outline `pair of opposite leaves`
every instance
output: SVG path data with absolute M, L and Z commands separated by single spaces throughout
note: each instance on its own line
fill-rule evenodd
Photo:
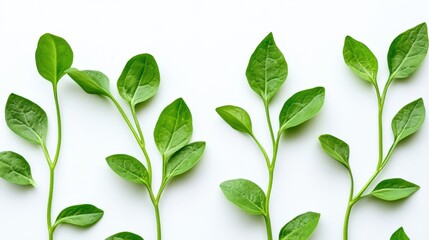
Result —
M 202 157 L 205 147 L 205 142 L 198 142 L 190 143 L 193 130 L 191 113 L 183 99 L 179 98 L 165 108 L 160 115 L 154 131 L 154 138 L 163 160 L 163 184 L 167 184 L 173 177 L 183 174 L 195 166 Z M 109 97 L 123 114 L 123 111 L 114 97 L 110 94 L 108 77 L 97 71 L 81 71 L 71 68 L 73 53 L 67 42 L 63 39 L 51 34 L 45 34 L 40 38 L 36 54 L 36 62 L 39 73 L 56 87 L 59 80 L 67 73 L 88 93 L 102 95 Z M 137 104 L 145 101 L 154 96 L 158 89 L 160 79 L 158 67 L 154 58 L 148 54 L 142 54 L 134 57 L 128 61 L 118 81 L 118 90 L 122 98 L 126 100 L 134 114 Z M 6 105 L 6 122 L 11 130 L 28 141 L 40 145 L 45 151 L 47 131 L 47 116 L 44 110 L 31 101 L 15 94 L 11 94 Z M 119 175 L 129 181 L 145 185 L 148 189 L 151 188 L 151 174 L 140 161 L 131 156 L 123 154 L 116 154 L 106 158 L 109 166 Z M 29 164 L 21 155 L 9 151 L 0 153 L 0 176 L 11 182 L 22 185 L 34 185 Z M 92 225 L 99 221 L 103 215 L 103 211 L 91 205 L 78 205 L 66 209 L 60 213 L 53 227 L 55 229 L 58 224 L 65 223 L 83 227 Z M 141 237 L 128 232 L 121 232 L 110 237 L 107 239 L 141 239 Z M 48 160 L 50 167 L 57 164 Z

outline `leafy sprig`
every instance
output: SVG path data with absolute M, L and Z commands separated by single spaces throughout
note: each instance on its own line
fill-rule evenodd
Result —
M 58 94 L 58 84 L 61 78 L 65 75 L 65 71 L 71 67 L 73 60 L 73 53 L 71 47 L 63 38 L 48 33 L 41 36 L 38 43 L 35 56 L 37 69 L 40 75 L 51 83 L 52 86 L 57 118 L 57 141 L 55 154 L 51 155 L 47 147 L 46 142 L 48 127 L 48 118 L 46 112 L 39 106 L 30 100 L 16 94 L 10 94 L 5 107 L 5 117 L 7 126 L 16 134 L 29 142 L 37 145 L 41 148 L 43 152 L 49 167 L 50 179 L 47 209 L 47 224 L 49 239 L 53 240 L 55 231 L 58 226 L 62 224 L 68 224 L 81 227 L 88 227 L 98 222 L 103 217 L 104 211 L 92 205 L 86 204 L 72 206 L 61 211 L 56 220 L 52 223 L 52 208 L 54 192 L 55 169 L 59 160 L 62 136 L 61 115 Z M 30 166 L 26 160 L 20 155 L 14 152 L 7 151 L 0 153 L 0 177 L 10 182 L 21 185 L 34 185 L 34 180 L 32 179 Z
M 323 87 L 318 87 L 301 91 L 295 94 L 284 103 L 279 115 L 279 127 L 276 135 L 273 128 L 269 110 L 269 104 L 272 99 L 286 80 L 288 69 L 286 61 L 282 53 L 275 43 L 273 35 L 270 33 L 257 47 L 250 59 L 246 72 L 248 82 L 253 91 L 257 93 L 262 99 L 265 110 L 267 123 L 272 144 L 273 153 L 270 157 L 265 149 L 253 132 L 251 119 L 249 115 L 243 108 L 230 105 L 219 107 L 216 110 L 220 117 L 234 129 L 250 136 L 255 142 L 261 151 L 266 163 L 269 176 L 267 191 L 265 192 L 255 183 L 246 179 L 234 179 L 223 182 L 220 186 L 227 199 L 244 211 L 250 214 L 263 216 L 266 224 L 267 238 L 273 240 L 273 233 L 271 224 L 270 209 L 270 203 L 274 173 L 281 137 L 289 129 L 298 126 L 314 117 L 320 110 L 324 102 L 325 91 Z M 279 240 L 308 240 L 316 227 L 320 218 L 320 214 L 312 212 L 308 212 L 298 216 L 285 225 L 281 230 L 279 234 Z
M 394 80 L 398 80 L 409 77 L 416 71 L 423 61 L 428 51 L 428 36 L 426 23 L 423 23 L 402 33 L 394 39 L 389 48 L 387 60 L 390 73 L 382 92 L 377 79 L 378 67 L 378 62 L 375 56 L 367 46 L 348 35 L 345 39 L 343 54 L 345 62 L 357 76 L 364 80 L 369 82 L 374 88 L 376 93 L 378 106 L 378 163 L 375 171 L 364 186 L 356 193 L 354 190 L 354 182 L 352 170 L 349 164 L 349 147 L 347 143 L 331 135 L 326 134 L 319 137 L 320 142 L 323 149 L 327 154 L 345 166 L 349 173 L 351 184 L 348 204 L 344 221 L 343 238 L 344 240 L 348 239 L 349 218 L 353 206 L 363 198 L 372 197 L 386 201 L 394 201 L 407 198 L 418 190 L 420 186 L 399 178 L 387 179 L 379 182 L 373 190 L 369 192 L 366 191 L 385 167 L 389 161 L 395 149 L 400 142 L 420 129 L 425 118 L 425 107 L 422 99 L 420 98 L 404 106 L 394 117 L 391 123 L 393 135 L 393 141 L 389 150 L 385 153 L 383 145 L 383 110 L 387 94 L 389 87 Z M 404 233 L 395 233 L 392 239 L 408 239 Z M 404 232 L 400 228 L 399 232 Z
M 131 119 L 109 90 L 110 83 L 108 77 L 99 71 L 70 69 L 65 72 L 87 93 L 105 96 L 113 102 L 129 128 L 141 150 L 146 161 L 146 165 L 135 157 L 125 154 L 115 154 L 106 158 L 108 166 L 117 174 L 129 182 L 143 185 L 148 192 L 155 212 L 157 229 L 157 239 L 162 240 L 161 221 L 159 203 L 163 192 L 169 182 L 177 176 L 186 173 L 196 165 L 202 157 L 205 147 L 205 142 L 190 142 L 193 133 L 192 116 L 188 106 L 182 98 L 178 98 L 170 104 L 161 112 L 153 133 L 155 143 L 161 155 L 162 165 L 162 180 L 157 192 L 154 191 L 152 181 L 153 177 L 152 162 L 146 148 L 145 139 L 136 112 L 136 106 L 152 98 L 157 92 L 160 81 L 160 75 L 157 63 L 151 54 L 140 54 L 130 59 L 127 63 L 117 82 L 117 88 L 120 95 L 127 103 L 131 114 Z M 120 232 L 106 239 L 132 239 L 138 240 L 143 238 L 133 233 L 127 232 Z

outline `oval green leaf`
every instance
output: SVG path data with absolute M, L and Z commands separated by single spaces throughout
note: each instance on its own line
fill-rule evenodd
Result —
M 252 129 L 252 124 L 251 119 L 248 113 L 242 108 L 236 106 L 228 105 L 226 106 L 219 107 L 215 110 L 221 117 L 223 119 L 234 129 L 241 132 L 247 133 L 251 135 L 253 134 Z
M 166 168 L 166 178 L 169 179 L 172 177 L 180 175 L 188 171 L 194 167 L 199 161 L 203 155 L 206 144 L 205 142 L 195 142 L 185 146 L 172 155 L 170 159 L 168 160 Z
M 122 232 L 115 234 L 105 239 L 108 240 L 144 240 L 143 238 L 138 235 L 135 234 L 130 232 Z
M 401 227 L 396 231 L 394 232 L 390 239 L 391 240 L 410 240 L 409 238 L 402 227 Z
M 124 99 L 133 106 L 134 106 L 149 99 L 154 96 L 157 92 L 160 82 L 160 75 L 159 71 L 158 66 L 153 56 L 149 54 L 141 54 L 135 56 L 129 60 L 123 70 L 123 71 L 118 80 L 117 85 L 118 90 L 122 98 Z
M 104 211 L 92 205 L 88 204 L 83 204 L 81 205 L 71 206 L 61 211 L 56 220 L 53 227 L 55 228 L 60 224 L 68 224 L 81 227 L 88 227 L 98 222 L 102 218 Z
M 126 180 L 134 183 L 143 184 L 150 187 L 150 182 L 148 172 L 144 165 L 140 161 L 133 157 L 125 154 L 116 154 L 106 158 L 107 163 L 112 170 L 117 174 Z
M 316 228 L 318 224 L 320 217 L 320 213 L 311 212 L 307 212 L 296 217 L 286 224 L 281 230 L 279 236 L 279 240 L 308 240 Z
M 394 201 L 407 198 L 421 188 L 418 185 L 399 178 L 395 178 L 393 179 L 389 179 L 381 181 L 374 189 L 370 194 L 371 195 L 379 199 L 387 201 Z
M 32 177 L 30 165 L 28 163 L 22 156 L 14 152 L 10 151 L 6 151 L 4 152 L 0 152 L 0 177 L 4 179 L 9 182 L 20 185 L 35 185 L 34 181 Z
M 428 49 L 428 38 L 427 27 L 426 23 L 422 23 L 415 27 L 408 30 L 396 37 L 390 46 L 388 54 L 388 64 L 390 72 L 390 77 L 393 79 L 399 79 L 406 78 L 412 75 L 422 63 L 427 53 Z
M 7 125 L 12 131 L 21 137 L 33 143 L 40 145 L 44 144 L 47 134 L 48 125 L 48 121 L 47 116 L 44 110 L 35 103 L 25 98 L 15 94 L 11 94 L 8 99 L 6 104 L 5 111 L 5 117 Z
M 349 153 L 350 155 L 349 145 L 340 139 L 328 134 L 327 134 L 319 136 L 319 141 L 321 145 L 324 152 L 339 162 L 347 168 L 350 169 L 349 162 Z
M 97 71 L 89 70 L 80 70 L 72 68 L 65 71 L 86 93 L 93 94 L 108 96 L 110 95 L 110 82 L 107 76 L 101 72 Z
M 250 86 L 267 104 L 277 92 L 285 81 L 288 73 L 288 67 L 285 59 L 279 48 L 277 47 L 272 33 L 269 33 L 256 48 L 251 57 L 246 72 L 247 79 Z
M 309 89 L 301 91 L 295 94 L 287 100 L 283 106 L 279 116 L 280 124 L 280 131 L 282 132 L 287 129 L 293 127 L 297 126 L 301 124 L 314 117 L 320 110 L 324 103 L 325 91 L 324 87 L 317 87 L 315 88 Z
M 261 188 L 257 185 L 249 180 L 243 179 L 236 179 L 223 182 L 220 186 L 226 198 L 238 207 L 248 213 L 254 215 L 265 215 L 265 206 L 266 198 L 265 194 Z
M 181 148 L 188 144 L 191 138 L 193 129 L 192 124 L 192 116 L 190 111 L 184 100 L 181 98 L 179 98 L 165 108 L 161 113 L 155 127 L 154 132 L 154 138 L 158 149 L 163 156 L 163 158 L 167 159 L 174 153 Z
M 343 56 L 346 63 L 352 70 L 355 74 L 364 80 L 372 83 L 376 83 L 378 68 L 378 62 L 376 58 L 369 48 L 364 44 L 356 40 L 349 36 L 346 36 L 343 51 Z
M 395 116 L 392 121 L 392 129 L 394 136 L 396 142 L 398 142 L 414 133 L 419 130 L 423 123 L 425 118 L 425 109 L 423 100 L 420 98 L 408 104 L 401 109 Z
M 46 33 L 40 37 L 36 51 L 35 58 L 36 56 L 36 64 L 39 74 L 44 78 L 50 81 L 56 85 L 65 73 L 64 71 L 70 68 L 72 64 L 73 60 L 73 54 L 72 50 L 70 46 L 63 38 L 56 36 L 52 34 Z

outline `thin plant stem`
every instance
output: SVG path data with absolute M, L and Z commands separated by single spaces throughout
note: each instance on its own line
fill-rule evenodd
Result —
M 270 159 L 265 149 L 262 145 L 258 140 L 254 134 L 252 132 L 251 136 L 255 143 L 256 143 L 260 150 L 263 154 L 264 158 L 266 162 L 267 168 L 270 168 L 271 162 L 270 164 Z
M 266 196 L 265 211 L 266 211 L 264 217 L 266 225 L 267 237 L 268 240 L 272 240 L 273 237 L 270 214 L 270 201 L 273 183 L 274 177 L 274 173 L 275 165 L 277 157 L 278 150 L 281 134 L 280 130 L 279 132 L 276 139 L 275 139 L 270 117 L 268 103 L 264 100 L 264 105 L 267 121 L 268 126 L 270 133 L 272 141 L 272 145 L 273 153 L 271 161 L 269 159 L 267 154 L 265 150 L 256 138 L 252 135 L 256 143 L 261 150 L 265 158 L 267 165 L 268 170 L 269 178 Z
M 54 231 L 55 229 L 52 224 L 52 207 L 54 191 L 55 173 L 55 168 L 57 164 L 59 157 L 61 147 L 62 133 L 61 116 L 59 104 L 58 95 L 57 84 L 53 83 L 53 92 L 55 104 L 57 120 L 57 143 L 55 152 L 54 159 L 51 158 L 44 142 L 41 146 L 49 166 L 49 173 L 50 177 L 49 184 L 49 190 L 47 208 L 47 223 L 49 236 L 49 240 L 53 240 Z
M 159 208 L 158 203 L 157 203 L 154 205 L 156 218 L 157 230 L 157 240 L 161 240 L 162 239 L 161 222 Z
M 131 112 L 137 131 L 135 129 L 127 115 L 121 106 L 113 96 L 109 94 L 108 98 L 109 97 L 115 105 L 119 111 L 133 135 L 138 144 L 141 149 L 146 160 L 149 176 L 150 181 L 147 187 L 148 192 L 155 212 L 157 231 L 157 240 L 161 240 L 162 238 L 161 224 L 161 220 L 159 208 L 159 202 L 162 193 L 166 185 L 166 180 L 163 181 L 159 189 L 156 198 L 153 191 L 152 186 L 152 170 L 151 161 L 146 149 L 145 145 L 144 136 L 139 122 L 136 113 L 135 109 L 131 104 L 130 106 Z M 165 173 L 165 158 L 163 155 L 163 180 Z
M 268 104 L 268 102 L 264 100 L 264 105 L 266 117 L 270 133 L 272 143 L 273 147 L 275 144 L 275 140 L 274 133 L 271 121 L 269 109 Z
M 117 101 L 112 95 L 107 96 L 110 98 L 117 108 L 125 121 L 129 128 L 139 145 L 140 146 L 142 146 L 142 142 L 139 136 L 132 125 L 131 122 L 121 106 Z
M 380 96 L 380 91 L 377 82 L 375 81 L 374 86 L 376 91 L 378 104 L 378 143 L 379 147 L 378 158 L 378 162 L 376 170 L 373 174 L 358 193 L 354 197 L 350 198 L 348 204 L 345 216 L 344 224 L 343 229 L 343 239 L 346 240 L 348 239 L 348 229 L 350 214 L 353 207 L 358 201 L 366 196 L 362 196 L 364 193 L 384 168 L 388 162 L 397 144 L 396 139 L 390 148 L 386 156 L 383 161 L 383 148 L 384 150 L 383 141 L 383 111 L 388 89 L 393 79 L 392 74 L 388 79 L 383 90 L 383 92 Z M 352 185 L 351 190 L 351 194 L 353 194 L 354 183 L 353 182 L 353 177 L 349 169 Z
M 354 187 L 354 178 L 352 172 L 350 168 L 348 168 L 348 170 L 350 178 L 350 183 L 351 187 L 350 188 L 349 201 L 347 207 L 345 216 L 344 220 L 343 231 L 343 239 L 346 240 L 348 239 L 348 227 L 350 216 L 351 210 L 353 206 L 352 199 L 353 201 Z
M 130 106 L 131 112 L 140 137 L 141 144 L 140 146 L 143 153 L 145 157 L 147 165 L 149 176 L 150 182 L 152 179 L 152 168 L 151 161 L 146 149 L 145 144 L 144 136 L 138 119 L 136 114 L 135 107 L 134 108 L 131 104 Z
M 54 185 L 54 179 L 55 181 L 54 174 L 54 169 L 52 168 L 50 168 L 50 180 L 49 191 L 47 207 L 47 222 L 48 226 L 49 240 L 53 240 L 53 237 L 54 229 L 52 226 L 52 214 L 51 216 L 52 208 L 53 197 Z

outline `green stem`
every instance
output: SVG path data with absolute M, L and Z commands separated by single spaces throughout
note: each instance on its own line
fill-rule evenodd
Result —
M 47 221 L 49 236 L 49 240 L 53 240 L 53 237 L 54 229 L 52 226 L 52 213 L 51 215 L 52 209 L 53 196 L 54 186 L 54 169 L 52 168 L 50 168 L 50 180 L 49 191 L 47 209 Z
M 384 93 L 382 97 L 380 94 L 380 91 L 377 82 L 375 82 L 374 85 L 376 91 L 378 106 L 378 141 L 379 151 L 378 160 L 377 169 L 381 166 L 383 158 L 383 123 L 382 118 L 384 103 Z
M 157 203 L 154 205 L 156 218 L 157 230 L 157 240 L 161 240 L 162 239 L 161 222 L 159 208 L 158 203 Z
M 383 161 L 383 151 L 384 147 L 383 142 L 383 111 L 388 89 L 393 79 L 394 74 L 390 75 L 384 87 L 382 95 L 380 92 L 378 85 L 376 81 L 374 81 L 374 86 L 376 91 L 378 104 L 378 146 L 379 144 L 378 162 L 376 170 L 360 191 L 356 195 L 355 197 L 349 199 L 348 207 L 347 208 L 344 222 L 343 237 L 344 240 L 348 240 L 348 228 L 350 213 L 354 205 L 355 204 L 366 196 L 362 196 L 374 180 L 384 168 L 388 162 L 397 144 L 396 140 L 392 145 Z M 354 188 L 353 177 L 350 170 L 349 170 L 352 181 L 352 188 Z M 353 193 L 353 190 L 351 190 L 351 197 Z
M 254 134 L 252 132 L 251 136 L 255 143 L 256 143 L 260 150 L 263 154 L 264 158 L 266 162 L 267 168 L 270 168 L 271 162 L 270 164 L 270 160 L 267 153 L 265 149 L 262 145 L 258 140 Z
M 156 198 L 153 192 L 151 184 L 152 178 L 152 170 L 151 161 L 148 153 L 145 146 L 145 142 L 143 133 L 139 122 L 136 113 L 135 108 L 130 104 L 131 113 L 137 130 L 137 133 L 130 120 L 119 103 L 117 101 L 111 94 L 109 97 L 115 105 L 121 114 L 128 126 L 136 140 L 143 153 L 146 160 L 148 171 L 150 183 L 147 187 L 150 197 L 152 203 L 154 208 L 156 218 L 157 232 L 157 240 L 161 240 L 162 239 L 160 211 L 159 210 L 159 202 L 162 193 L 165 188 L 167 181 L 163 180 L 157 195 Z M 165 179 L 164 174 L 165 176 L 165 166 L 166 161 L 163 155 L 163 179 Z
M 344 221 L 343 232 L 343 240 L 348 240 L 348 228 L 350 216 L 351 210 L 353 206 L 354 205 L 349 202 L 347 208 L 345 217 Z
M 157 197 L 155 197 L 155 196 L 152 189 L 149 187 L 148 188 L 149 195 L 154 208 L 156 218 L 157 236 L 157 240 L 161 240 L 162 238 L 162 230 L 160 214 L 159 209 L 159 201 L 163 190 L 164 190 L 166 184 L 167 183 L 163 181 L 163 183 L 162 183 L 159 191 L 158 192 Z
M 273 238 L 272 229 L 270 215 L 268 211 L 265 216 L 264 215 L 266 226 L 267 234 L 267 238 L 268 240 L 272 240 Z
M 351 210 L 353 206 L 352 199 L 353 201 L 354 187 L 354 178 L 352 172 L 350 168 L 348 168 L 348 170 L 350 177 L 350 183 L 351 185 L 350 190 L 349 199 L 347 207 L 346 214 L 344 219 L 343 234 L 343 239 L 346 240 L 348 239 L 348 228 Z
M 110 98 L 117 108 L 128 126 L 132 133 L 138 143 L 140 147 L 143 147 L 143 145 L 142 141 L 132 125 L 131 122 L 121 106 L 117 101 L 112 95 L 107 96 Z
M 130 106 L 131 112 L 140 137 L 141 144 L 140 145 L 142 151 L 145 157 L 147 165 L 150 182 L 152 181 L 152 168 L 151 161 L 146 149 L 145 144 L 144 136 L 138 119 L 136 114 L 135 107 L 134 108 L 131 104 Z
M 269 109 L 268 104 L 268 102 L 264 100 L 264 105 L 266 117 L 270 133 L 272 143 L 273 147 L 275 144 L 275 140 L 274 133 L 271 121 Z

